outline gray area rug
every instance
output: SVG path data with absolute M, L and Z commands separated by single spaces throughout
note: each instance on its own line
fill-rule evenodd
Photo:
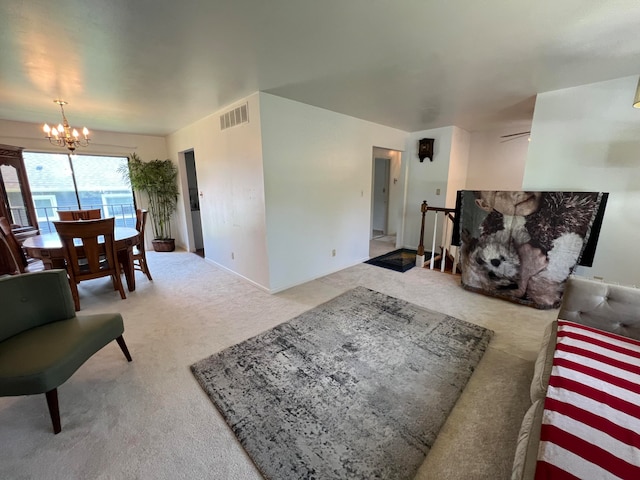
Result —
M 406 479 L 413 478 L 486 348 L 493 332 L 483 328 L 362 287 L 357 287 L 268 331 L 191 365 L 192 372 L 225 419 L 260 471 L 269 479 Z

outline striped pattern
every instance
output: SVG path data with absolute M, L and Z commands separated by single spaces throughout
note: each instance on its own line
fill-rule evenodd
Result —
M 640 385 L 640 342 L 635 340 L 567 321 L 558 320 L 557 342 L 550 381 L 544 408 L 535 480 L 552 479 L 640 479 Z

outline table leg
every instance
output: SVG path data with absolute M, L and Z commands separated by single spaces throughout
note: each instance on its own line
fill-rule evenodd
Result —
M 45 270 L 49 270 L 54 269 L 53 260 L 49 258 L 42 258 L 41 261 L 42 259 L 43 266 Z
M 122 250 L 118 251 L 118 259 L 122 267 L 122 270 L 124 274 L 127 285 L 129 291 L 135 291 L 135 277 L 134 264 L 132 260 L 132 255 L 133 251 L 132 247 L 128 247 L 126 250 Z
M 43 264 L 44 270 L 59 269 L 66 269 L 65 259 L 59 258 L 53 258 L 44 256 L 39 258 Z M 32 258 L 38 258 L 37 256 Z

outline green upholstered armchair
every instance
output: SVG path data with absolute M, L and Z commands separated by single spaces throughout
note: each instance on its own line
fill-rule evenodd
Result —
M 74 303 L 65 270 L 49 270 L 12 276 L 0 277 L 0 396 L 13 396 L 45 393 L 54 431 L 57 435 L 61 430 L 58 404 L 57 387 L 64 383 L 90 356 L 115 339 L 129 362 L 131 358 L 122 335 L 124 330 L 123 319 L 119 313 L 100 314 L 76 316 Z

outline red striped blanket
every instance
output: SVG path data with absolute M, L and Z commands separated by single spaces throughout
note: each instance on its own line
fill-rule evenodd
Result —
M 559 319 L 557 341 L 549 387 L 545 401 L 535 480 L 553 479 L 640 479 L 640 342 L 628 338 Z

